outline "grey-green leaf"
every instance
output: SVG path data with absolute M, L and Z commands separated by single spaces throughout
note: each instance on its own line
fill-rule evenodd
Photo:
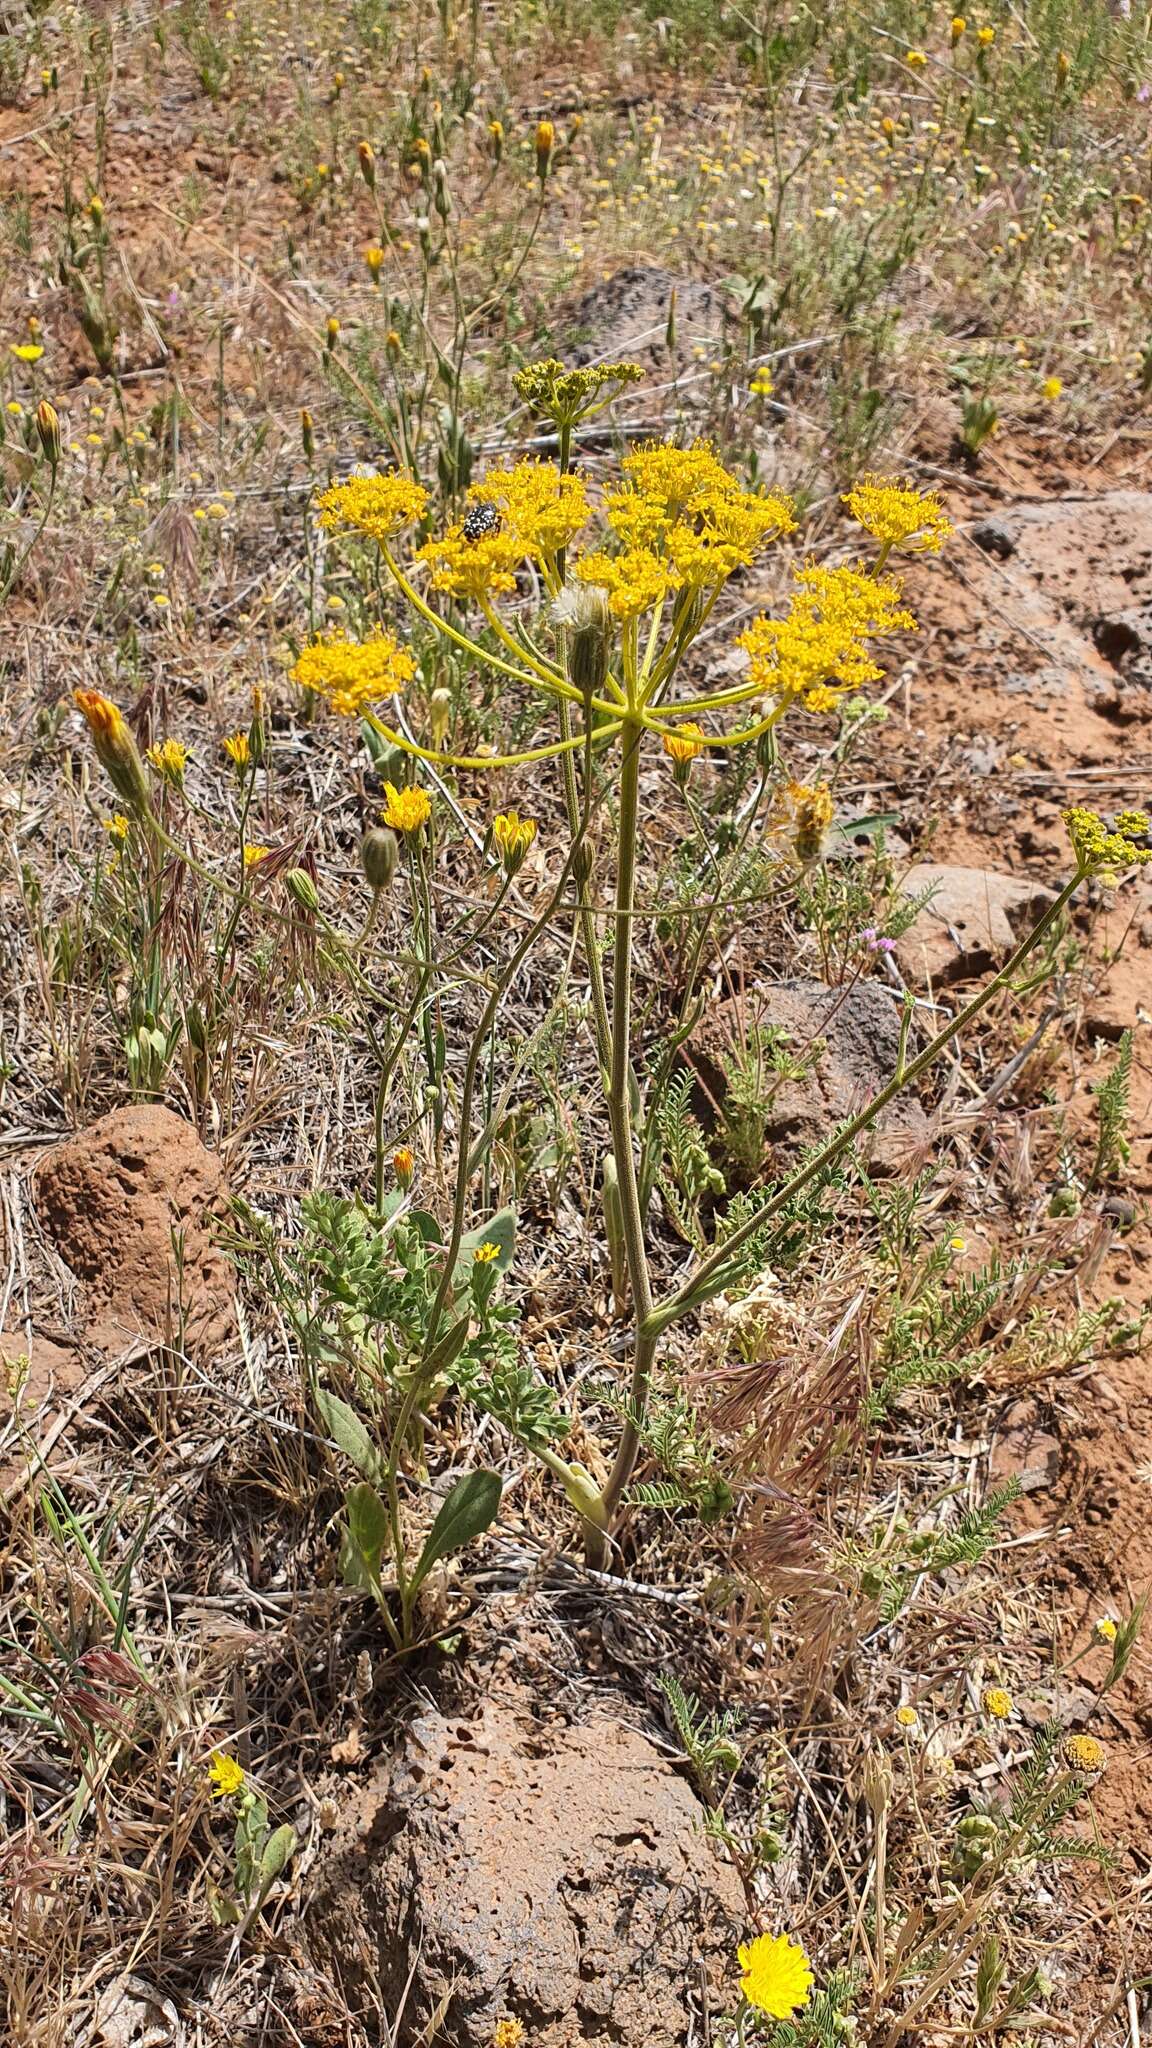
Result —
M 324 1426 L 337 1446 L 365 1478 L 376 1481 L 383 1473 L 384 1463 L 363 1422 L 348 1404 L 325 1388 L 315 1389 L 315 1398 Z
M 483 1245 L 492 1244 L 497 1247 L 497 1257 L 493 1262 L 500 1273 L 504 1272 L 510 1264 L 514 1255 L 516 1234 L 516 1212 L 509 1207 L 496 1213 L 488 1222 L 467 1233 L 462 1237 L 453 1275 L 453 1289 L 458 1290 L 467 1285 L 476 1253 Z
M 490 1526 L 498 1512 L 503 1483 L 497 1473 L 483 1469 L 466 1475 L 457 1482 L 445 1500 L 434 1522 L 411 1580 L 411 1591 L 415 1590 L 434 1566 L 472 1541 Z

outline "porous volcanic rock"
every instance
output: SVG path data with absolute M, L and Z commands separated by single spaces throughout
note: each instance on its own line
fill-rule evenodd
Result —
M 838 989 L 816 979 L 797 977 L 760 988 L 736 1002 L 722 1002 L 694 1031 L 687 1050 L 714 1112 L 722 1113 L 726 1091 L 725 1060 L 753 1027 L 783 1033 L 783 1050 L 801 1064 L 818 1042 L 823 1048 L 812 1067 L 799 1079 L 767 1077 L 771 1095 L 766 1108 L 764 1149 L 802 1150 L 825 1141 L 842 1121 L 858 1113 L 890 1081 L 899 1060 L 900 1001 L 872 978 Z M 875 1167 L 887 1172 L 903 1164 L 928 1134 L 928 1120 L 913 1090 L 897 1096 L 858 1142 Z
M 158 1105 L 135 1105 L 113 1111 L 51 1153 L 38 1169 L 35 1204 L 41 1223 L 67 1265 L 84 1283 L 85 1320 L 91 1340 L 106 1350 L 180 1328 L 179 1302 L 183 1303 L 186 1344 L 201 1354 L 224 1340 L 232 1326 L 232 1289 L 229 1265 L 215 1243 L 215 1231 L 226 1210 L 226 1184 L 222 1165 L 183 1118 Z
M 376 1983 L 389 2014 L 402 2012 L 400 2048 L 419 2039 L 434 2014 L 440 2048 L 489 2048 L 501 2017 L 520 2019 L 534 2048 L 571 2048 L 593 2037 L 650 2048 L 676 2048 L 699 2035 L 701 1985 L 711 1985 L 718 2012 L 746 1915 L 740 1883 L 703 1833 L 701 1808 L 690 1789 L 642 1735 L 609 1718 L 543 1727 L 490 1701 L 479 1720 L 465 1724 L 430 1712 L 411 1725 L 393 1762 L 357 1793 L 317 1870 L 309 1915 L 309 1943 L 354 2003 Z
M 912 980 L 948 981 L 984 973 L 1002 964 L 1054 897 L 1051 891 L 1025 875 L 1019 877 L 979 868 L 920 863 L 909 869 L 901 884 L 904 896 L 915 899 L 931 888 L 933 895 L 897 944 L 902 969 Z

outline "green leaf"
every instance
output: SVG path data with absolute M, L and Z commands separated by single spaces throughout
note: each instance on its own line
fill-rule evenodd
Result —
M 375 1480 L 383 1475 L 384 1462 L 365 1426 L 352 1408 L 329 1390 L 317 1387 L 315 1391 L 316 1403 L 326 1430 L 337 1446 L 365 1478 Z
M 472 1541 L 490 1527 L 498 1511 L 502 1490 L 502 1482 L 498 1473 L 483 1469 L 466 1475 L 457 1482 L 445 1500 L 434 1522 L 410 1582 L 410 1592 L 414 1592 L 434 1566 Z
M 498 1212 L 486 1223 L 467 1233 L 462 1237 L 452 1280 L 453 1290 L 459 1290 L 468 1284 L 476 1251 L 485 1244 L 495 1244 L 498 1249 L 498 1257 L 492 1262 L 497 1272 L 502 1273 L 508 1268 L 514 1255 L 516 1234 L 516 1212 L 509 1207 Z
M 341 1548 L 341 1566 L 345 1584 L 370 1591 L 382 1604 L 381 1563 L 383 1551 L 390 1538 L 390 1525 L 385 1504 L 372 1485 L 361 1483 L 351 1488 L 346 1499 L 347 1522 Z
M 291 1824 L 287 1823 L 275 1830 L 265 1845 L 259 1861 L 259 1873 L 262 1889 L 267 1887 L 282 1873 L 295 1851 L 297 1844 L 296 1830 Z

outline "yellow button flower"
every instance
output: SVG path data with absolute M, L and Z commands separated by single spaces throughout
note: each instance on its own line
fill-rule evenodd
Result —
M 814 1976 L 803 1948 L 783 1934 L 775 1937 L 764 1934 L 738 1948 L 737 1954 L 742 1973 L 740 1988 L 747 2004 L 777 2020 L 785 2020 L 808 2002 Z

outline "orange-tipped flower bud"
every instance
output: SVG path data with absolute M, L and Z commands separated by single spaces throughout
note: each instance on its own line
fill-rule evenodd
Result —
M 314 424 L 312 415 L 307 408 L 302 408 L 300 414 L 300 423 L 302 444 L 305 457 L 310 463 L 314 456 Z
M 413 1179 L 415 1164 L 414 1154 L 408 1146 L 401 1146 L 393 1154 L 391 1162 L 395 1177 L 402 1190 L 407 1190 Z
M 359 166 L 364 179 L 370 190 L 375 190 L 376 174 L 376 165 L 375 154 L 371 144 L 366 140 L 361 140 L 357 150 Z
M 99 691 L 80 689 L 73 692 L 75 702 L 86 720 L 98 759 L 116 790 L 130 807 L 141 813 L 148 810 L 148 786 L 143 765 L 133 737 L 118 707 Z
M 61 453 L 61 441 L 59 417 L 53 405 L 46 398 L 38 404 L 36 419 L 38 434 L 44 454 L 54 473 L 59 462 Z
M 488 123 L 488 132 L 490 147 L 493 158 L 496 163 L 500 162 L 503 154 L 505 135 L 504 126 L 500 120 L 495 118 Z
M 547 178 L 551 164 L 555 141 L 555 129 L 551 120 L 543 119 L 537 125 L 535 137 L 536 173 L 542 184 Z

